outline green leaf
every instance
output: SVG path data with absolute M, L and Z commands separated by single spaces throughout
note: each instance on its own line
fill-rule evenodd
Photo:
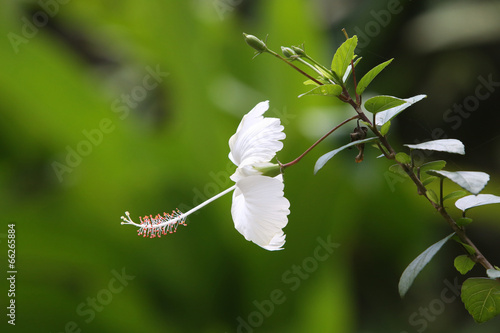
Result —
M 360 96 L 372 81 L 385 67 L 391 63 L 393 59 L 389 60 L 380 64 L 373 68 L 362 77 L 358 84 L 356 88 L 356 93 Z
M 348 67 L 351 63 L 351 61 L 354 57 L 354 52 L 358 41 L 357 36 L 353 36 L 345 41 L 337 50 L 334 55 L 331 66 L 332 71 L 333 71 L 339 80 L 343 78 L 346 71 Z
M 424 172 L 425 173 L 430 170 L 439 170 L 443 169 L 446 165 L 446 161 L 442 160 L 436 160 L 438 161 L 434 161 L 426 163 L 420 166 L 420 172 L 422 173 Z
M 430 200 L 431 199 L 434 203 L 439 203 L 439 199 L 435 192 L 431 189 L 430 189 L 426 191 L 427 198 L 428 196 Z
M 455 258 L 454 263 L 455 268 L 463 275 L 470 271 L 473 267 L 474 267 L 475 263 L 468 255 L 460 255 Z
M 439 178 L 434 176 L 430 176 L 428 177 L 422 181 L 422 184 L 425 186 L 429 185 L 431 183 L 437 179 Z
M 465 307 L 477 323 L 482 323 L 491 319 L 500 313 L 500 281 L 484 278 L 470 278 L 465 281 L 462 286 L 461 297 Z
M 388 132 L 390 128 L 391 124 L 391 122 L 389 121 L 387 122 L 380 128 L 380 132 L 382 136 L 385 136 Z
M 466 210 L 471 208 L 476 207 L 483 205 L 494 204 L 500 203 L 500 197 L 490 194 L 481 194 L 477 195 L 471 195 L 464 197 L 460 199 L 455 202 L 455 206 L 459 209 L 465 212 Z
M 381 112 L 377 114 L 376 115 L 375 123 L 377 126 L 381 126 L 396 116 L 404 110 L 415 103 L 427 97 L 426 95 L 419 95 L 406 99 L 402 99 L 406 102 L 405 103 L 401 105 L 395 107 Z
M 346 83 L 349 77 L 352 72 L 352 67 L 350 66 L 349 65 L 342 79 L 342 82 Z M 356 54 L 355 56 L 354 54 L 355 61 L 354 59 L 353 64 L 355 69 L 357 65 L 362 58 L 363 57 L 356 58 Z
M 443 201 L 451 199 L 457 199 L 462 197 L 468 194 L 467 193 L 467 192 L 463 190 L 458 190 L 453 192 L 452 192 L 443 197 Z
M 460 171 L 454 172 L 444 171 L 430 170 L 426 173 L 440 177 L 444 177 L 449 179 L 467 191 L 473 194 L 478 194 L 486 185 L 490 178 L 488 174 L 481 172 Z
M 321 85 L 314 88 L 308 92 L 305 93 L 298 96 L 299 98 L 304 96 L 311 95 L 333 96 L 339 96 L 342 91 L 342 87 L 336 84 L 324 84 L 326 85 Z
M 334 80 L 335 78 L 335 76 L 331 72 L 324 69 L 321 66 L 315 65 L 314 66 L 318 72 L 319 71 L 323 78 Z
M 410 177 L 408 175 L 399 164 L 394 164 L 389 167 L 389 171 L 396 174 L 406 177 Z
M 311 85 L 318 86 L 318 84 L 312 80 L 310 79 L 307 80 L 302 83 L 305 85 Z
M 403 152 L 400 152 L 396 154 L 395 159 L 399 162 L 403 164 L 409 164 L 411 163 L 411 159 L 410 156 Z
M 452 237 L 453 240 L 462 245 L 465 249 L 470 255 L 474 255 L 476 254 L 476 250 L 471 246 L 462 242 L 459 237 L 455 235 L 455 236 Z
M 315 175 L 329 160 L 339 152 L 349 147 L 359 144 L 368 142 L 373 141 L 379 139 L 376 137 L 371 137 L 366 139 L 354 141 L 339 148 L 331 151 L 330 152 L 325 154 L 318 159 L 315 165 L 314 170 Z
M 473 220 L 470 218 L 463 217 L 461 218 L 460 218 L 456 220 L 456 224 L 461 227 L 464 226 L 468 225 L 468 224 L 472 223 Z
M 370 112 L 375 114 L 386 110 L 394 108 L 401 105 L 405 103 L 405 101 L 401 99 L 391 96 L 382 95 L 380 96 L 376 96 L 371 98 L 367 100 L 364 104 L 365 109 Z
M 399 282 L 399 293 L 401 297 L 404 297 L 416 277 L 420 272 L 441 248 L 454 234 L 454 232 L 443 239 L 432 245 L 428 248 L 409 264 L 409 265 L 405 270 L 402 275 Z
M 439 151 L 451 153 L 455 153 L 465 155 L 465 148 L 462 142 L 456 139 L 441 139 L 439 140 L 435 140 L 422 143 L 418 144 L 406 144 L 404 145 L 412 149 L 426 150 Z

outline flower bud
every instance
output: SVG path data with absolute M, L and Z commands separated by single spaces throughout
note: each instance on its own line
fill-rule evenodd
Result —
M 250 46 L 256 50 L 260 53 L 267 51 L 267 49 L 268 49 L 266 45 L 263 41 L 259 39 L 255 36 L 244 33 L 243 33 L 246 43 Z
M 302 47 L 293 46 L 291 47 L 294 52 L 299 56 L 305 56 L 306 54 L 304 50 L 304 49 L 303 45 Z
M 284 56 L 289 59 L 292 59 L 296 58 L 296 54 L 291 48 L 282 46 L 281 49 Z

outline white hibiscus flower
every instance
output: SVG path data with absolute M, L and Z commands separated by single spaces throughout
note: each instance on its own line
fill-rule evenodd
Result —
M 286 137 L 279 119 L 275 118 L 266 118 L 262 116 L 269 109 L 269 102 L 265 101 L 258 104 L 247 114 L 243 118 L 238 127 L 236 132 L 229 140 L 230 151 L 229 158 L 237 167 L 236 171 L 230 178 L 235 182 L 233 186 L 185 213 L 175 211 L 170 214 L 158 215 L 154 217 L 150 215 L 142 218 L 140 224 L 134 223 L 126 211 L 126 217 L 122 217 L 122 224 L 129 224 L 139 227 L 139 234 L 151 238 L 174 232 L 180 224 L 184 225 L 187 216 L 220 197 L 234 190 L 231 212 L 236 229 L 248 240 L 268 250 L 281 250 L 285 242 L 285 235 L 282 229 L 287 225 L 290 205 L 288 200 L 284 196 L 284 190 L 283 178 L 279 171 L 280 165 L 271 163 L 277 152 L 283 148 L 282 140 Z M 271 172 L 275 172 L 271 176 L 267 175 Z

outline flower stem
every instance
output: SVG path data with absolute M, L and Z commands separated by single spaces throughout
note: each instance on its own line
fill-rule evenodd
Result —
M 268 49 L 265 51 L 273 55 L 281 60 L 285 62 L 297 71 L 308 78 L 314 82 L 319 85 L 323 85 L 323 83 L 322 83 L 299 68 L 286 59 L 275 52 L 269 49 Z
M 359 114 L 345 120 L 327 133 L 318 140 L 310 147 L 307 150 L 294 160 L 290 162 L 285 164 L 281 164 L 281 167 L 283 171 L 286 167 L 288 167 L 297 163 L 308 153 L 316 146 L 336 130 L 347 123 L 355 119 L 359 118 Z

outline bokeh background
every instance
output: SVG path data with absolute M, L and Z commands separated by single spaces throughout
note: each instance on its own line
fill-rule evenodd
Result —
M 499 332 L 499 317 L 481 326 L 475 324 L 450 286 L 466 279 L 453 269 L 453 258 L 463 252 L 450 241 L 421 274 L 404 300 L 399 299 L 397 285 L 401 272 L 422 250 L 451 232 L 423 199 L 417 196 L 411 183 L 386 173 L 390 163 L 378 158 L 375 150 L 367 149 L 364 163 L 354 164 L 355 150 L 344 151 L 313 176 L 313 165 L 319 156 L 349 141 L 349 127 L 332 136 L 285 174 L 285 193 L 291 204 L 285 251 L 268 252 L 247 241 L 234 229 L 230 214 L 231 196 L 223 197 L 189 218 L 188 227 L 181 227 L 176 234 L 156 239 L 139 238 L 133 227 L 120 225 L 120 216 L 127 210 L 135 217 L 191 207 L 230 185 L 227 177 L 235 170 L 227 158 L 229 140 L 243 115 L 260 101 L 270 99 L 270 116 L 281 117 L 287 137 L 278 158 L 284 163 L 294 159 L 330 128 L 353 113 L 331 97 L 296 97 L 307 90 L 300 75 L 268 54 L 251 59 L 254 51 L 243 42 L 242 31 L 265 38 L 272 49 L 305 43 L 307 52 L 328 66 L 335 49 L 345 40 L 341 28 L 360 37 L 358 76 L 387 59 L 396 58 L 372 85 L 366 95 L 378 93 L 406 98 L 423 93 L 429 97 L 406 111 L 393 124 L 391 140 L 399 150 L 403 144 L 445 137 L 460 138 L 466 145 L 467 156 L 426 156 L 426 160 L 448 158 L 448 170 L 474 170 L 490 172 L 492 179 L 484 192 L 500 195 L 500 147 L 499 122 L 500 42 L 500 1 L 405 1 L 289 0 L 89 1 L 50 0 L 32 1 L 6 0 L 0 6 L 0 126 L 1 284 L 2 327 L 13 332 Z M 471 236 L 492 262 L 500 265 L 498 206 L 472 211 Z M 16 326 L 7 325 L 7 223 L 16 225 Z M 320 245 L 329 242 L 338 244 L 329 252 Z M 476 267 L 468 276 L 483 276 L 483 270 Z M 460 213 L 450 204 L 450 213 Z

